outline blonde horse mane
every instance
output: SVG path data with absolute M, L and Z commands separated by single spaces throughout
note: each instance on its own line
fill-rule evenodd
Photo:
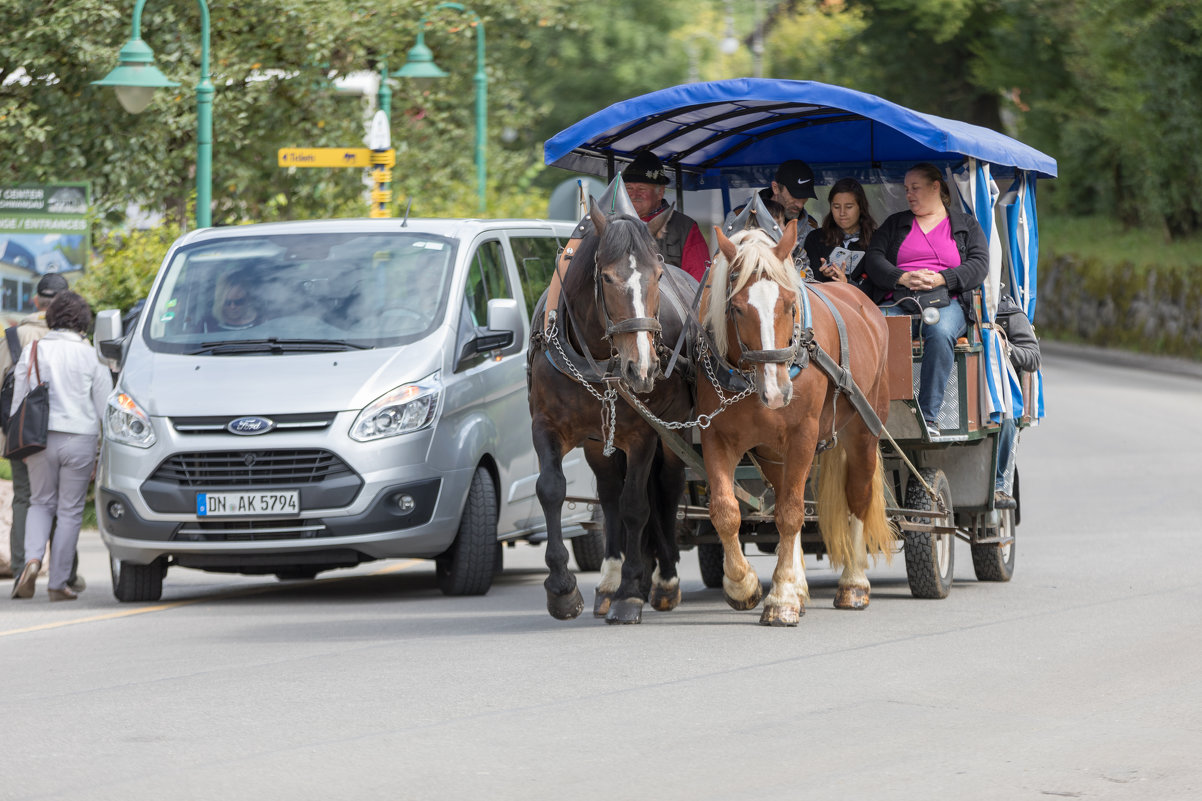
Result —
M 703 323 L 712 336 L 718 355 L 725 355 L 727 346 L 727 307 L 731 300 L 750 283 L 766 276 L 791 292 L 798 293 L 800 286 L 799 277 L 792 269 L 791 262 L 778 260 L 773 251 L 775 244 L 767 233 L 758 229 L 748 229 L 734 234 L 729 240 L 739 248 L 733 263 L 729 263 L 720 250 L 711 268 L 708 304 L 702 314 Z M 729 285 L 732 268 L 735 274 L 735 282 L 720 304 L 714 298 Z M 768 348 L 772 347 L 770 343 L 764 343 L 761 347 Z

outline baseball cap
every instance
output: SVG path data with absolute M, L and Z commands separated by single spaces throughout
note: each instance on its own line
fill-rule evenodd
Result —
M 53 298 L 60 292 L 68 289 L 69 285 L 66 279 L 61 275 L 57 273 L 49 273 L 41 277 L 36 287 L 36 294 L 44 298 Z
M 660 160 L 653 152 L 644 150 L 638 153 L 629 165 L 621 172 L 624 183 L 646 183 L 660 185 L 668 184 L 669 180 Z
M 814 174 L 809 165 L 800 160 L 787 160 L 780 165 L 775 174 L 774 181 L 784 187 L 794 199 L 815 198 L 814 183 Z

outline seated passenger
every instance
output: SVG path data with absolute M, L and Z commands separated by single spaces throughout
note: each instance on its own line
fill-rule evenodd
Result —
M 202 321 L 202 332 L 213 332 L 246 329 L 259 322 L 258 300 L 254 294 L 254 283 L 248 271 L 241 269 L 236 269 L 222 274 L 218 279 L 211 314 Z
M 877 226 L 869 210 L 868 200 L 860 183 L 852 178 L 845 178 L 835 182 L 828 194 L 830 209 L 820 228 L 810 233 L 805 240 L 804 248 L 816 280 L 822 282 L 848 282 L 865 292 L 876 302 L 883 296 L 867 277 L 864 257 L 853 267 L 847 259 L 833 264 L 829 256 L 837 248 L 861 252 L 865 251 Z
M 964 334 L 972 317 L 970 292 L 983 284 L 988 272 L 988 248 L 984 233 L 973 216 L 950 208 L 951 194 L 938 168 L 925 162 L 910 169 L 905 175 L 905 191 L 910 210 L 892 214 L 874 234 L 863 259 L 869 280 L 885 294 L 886 304 L 896 296 L 917 294 L 945 287 L 952 303 L 940 309 L 939 323 L 922 326 L 923 351 L 918 402 L 929 432 L 938 436 L 937 418 L 954 361 L 955 339 Z M 883 307 L 885 315 L 915 315 L 915 327 L 920 323 L 920 310 L 913 300 Z

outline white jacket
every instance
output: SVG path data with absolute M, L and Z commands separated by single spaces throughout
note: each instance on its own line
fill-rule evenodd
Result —
M 75 332 L 53 330 L 37 341 L 38 363 L 41 380 L 49 385 L 49 430 L 64 433 L 99 435 L 107 398 L 113 387 L 111 374 L 108 368 L 100 363 L 96 354 L 85 338 Z M 33 386 L 37 383 L 38 373 L 30 370 L 31 344 L 23 350 L 15 371 L 15 385 L 10 414 L 14 412 Z

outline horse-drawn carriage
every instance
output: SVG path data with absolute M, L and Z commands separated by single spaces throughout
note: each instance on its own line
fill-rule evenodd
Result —
M 674 529 L 676 546 L 697 549 L 706 586 L 723 586 L 732 606 L 753 607 L 760 595 L 734 585 L 759 583 L 730 568 L 743 554 L 721 544 L 714 525 L 737 497 L 739 542 L 753 542 L 764 552 L 787 551 L 798 568 L 801 552 L 830 555 L 846 565 L 836 605 L 859 609 L 867 604 L 867 580 L 862 578 L 862 552 L 891 550 L 901 543 L 911 590 L 916 597 L 945 598 L 952 583 L 955 536 L 970 543 L 977 579 L 1004 582 L 1012 575 L 1021 502 L 1016 471 L 1011 492 L 1018 504 L 1013 510 L 995 507 L 994 484 L 1003 421 L 1011 417 L 1022 428 L 1043 417 L 1042 377 L 1014 372 L 995 321 L 1000 296 L 1008 294 L 1033 318 L 1038 241 L 1035 207 L 1035 181 L 1056 175 L 1054 159 L 987 129 L 908 110 L 871 95 L 813 82 L 743 79 L 678 86 L 610 106 L 547 140 L 546 163 L 611 179 L 641 150 L 653 150 L 673 177 L 678 209 L 688 190 L 723 214 L 769 183 L 778 164 L 797 157 L 812 165 L 819 185 L 852 176 L 869 188 L 878 220 L 905 206 L 898 184 L 907 169 L 919 161 L 938 165 L 959 195 L 952 200 L 978 220 L 989 243 L 989 278 L 971 297 L 974 318 L 959 342 L 935 432 L 929 430 L 916 404 L 922 344 L 911 336 L 910 319 L 869 313 L 854 289 L 804 286 L 793 298 L 783 283 L 771 295 L 794 319 L 776 320 L 782 339 L 747 349 L 729 308 L 726 318 L 738 343 L 727 361 L 690 349 L 696 409 L 687 417 L 653 410 L 645 375 L 633 390 L 622 373 L 594 375 L 593 416 L 608 406 L 608 440 L 638 413 L 666 446 L 645 469 L 670 475 L 677 460 L 687 466 L 686 489 Z M 732 433 L 712 433 L 719 415 L 762 406 L 747 395 L 763 386 L 787 350 L 792 370 L 779 389 L 802 397 L 810 383 L 818 397 L 791 422 L 784 422 L 778 448 L 752 448 L 745 458 Z M 619 333 L 652 339 L 661 329 L 656 321 L 608 322 L 605 283 L 617 280 L 591 251 L 596 303 L 609 327 L 603 332 L 614 365 L 635 363 L 620 356 Z M 743 236 L 737 246 L 720 233 L 715 268 L 736 306 L 754 246 Z M 820 487 L 838 464 L 838 489 L 848 500 L 819 527 Z M 714 285 L 692 298 L 692 311 L 671 312 L 685 293 L 661 292 L 660 315 L 696 318 L 696 309 L 716 302 Z M 662 558 L 650 594 L 653 607 L 671 609 L 674 589 Z M 599 478 L 602 506 L 631 522 L 628 506 L 636 491 L 618 495 Z M 747 388 L 738 400 L 712 367 L 717 363 L 743 375 Z M 828 520 L 842 516 L 851 530 L 850 551 L 831 543 Z M 729 440 L 737 462 L 715 482 L 714 455 Z M 804 504 L 780 488 L 796 481 L 790 458 L 803 459 Z M 617 590 L 617 578 L 603 578 L 595 611 L 606 611 Z M 545 333 L 565 330 L 571 321 L 555 318 L 553 303 L 551 313 L 533 326 Z M 652 497 L 647 525 L 666 534 L 671 514 L 655 509 Z M 680 358 L 680 344 L 665 336 L 659 344 L 662 363 Z M 887 547 L 868 518 L 882 509 L 889 522 Z M 764 622 L 794 624 L 796 612 L 770 616 L 767 601 Z M 858 480 L 876 496 L 860 503 L 851 484 Z M 638 616 L 630 610 L 609 613 L 610 622 L 633 622 Z M 553 597 L 567 597 L 548 580 L 549 607 L 558 615 Z M 768 425 L 754 414 L 730 429 Z M 782 536 L 782 519 L 800 528 L 800 537 Z M 810 439 L 792 441 L 790 431 L 804 428 Z M 648 583 L 638 570 L 622 578 Z M 787 557 L 779 553 L 778 580 Z

